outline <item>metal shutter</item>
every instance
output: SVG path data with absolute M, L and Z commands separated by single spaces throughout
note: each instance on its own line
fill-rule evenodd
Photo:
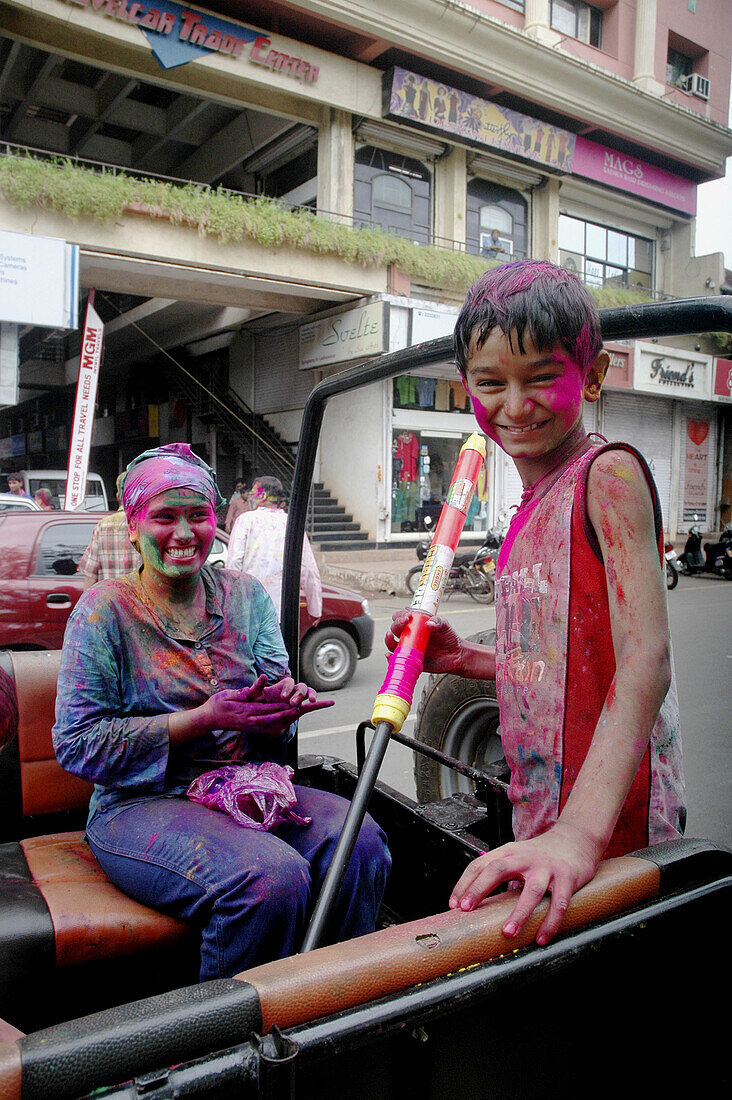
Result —
M 620 441 L 628 443 L 637 448 L 649 464 L 657 486 L 665 529 L 668 524 L 670 514 L 673 426 L 673 402 L 651 396 L 641 396 L 622 392 L 606 391 L 603 396 L 604 407 L 603 434 L 609 441 Z

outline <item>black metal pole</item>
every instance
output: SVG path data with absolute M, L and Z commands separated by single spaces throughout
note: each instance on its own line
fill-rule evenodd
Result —
M 388 722 L 383 721 L 378 723 L 353 795 L 334 854 L 327 872 L 300 951 L 305 953 L 319 946 L 331 911 L 338 896 L 345 872 L 348 866 L 358 834 L 364 819 L 393 728 Z

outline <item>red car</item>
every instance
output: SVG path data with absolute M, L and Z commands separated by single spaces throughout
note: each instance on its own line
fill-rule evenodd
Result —
M 67 619 L 83 590 L 84 578 L 75 572 L 94 528 L 105 513 L 28 511 L 0 513 L 0 649 L 61 649 Z M 323 613 L 318 621 L 310 617 L 302 597 L 300 616 L 300 674 L 305 681 L 318 690 L 332 691 L 345 686 L 352 677 L 357 660 L 369 656 L 372 647 L 374 628 L 367 601 L 354 591 L 323 584 Z M 208 560 L 215 566 L 224 565 L 227 536 L 218 530 Z

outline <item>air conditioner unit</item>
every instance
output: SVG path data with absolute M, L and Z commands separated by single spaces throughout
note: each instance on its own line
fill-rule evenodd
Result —
M 708 78 L 696 73 L 691 73 L 684 79 L 684 90 L 703 99 L 708 100 L 710 91 L 710 82 Z

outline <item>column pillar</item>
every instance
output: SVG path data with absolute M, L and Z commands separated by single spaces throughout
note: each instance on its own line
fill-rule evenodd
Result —
M 467 171 L 467 150 L 462 147 L 453 147 L 449 153 L 437 160 L 435 166 L 434 229 L 435 243 L 439 246 L 447 248 L 453 247 L 453 242 L 465 243 L 466 231 Z
M 325 108 L 319 129 L 318 150 L 318 176 L 317 211 L 338 220 L 339 214 L 344 221 L 350 221 L 353 213 L 354 169 L 355 146 L 352 130 L 352 118 L 351 113 L 332 108 Z
M 657 18 L 657 0 L 637 0 L 635 29 L 634 50 L 633 83 L 643 90 L 659 96 L 665 92 L 665 86 L 656 79 L 656 40 Z
M 527 34 L 548 45 L 554 45 L 559 42 L 562 36 L 550 27 L 550 0 L 525 0 L 525 20 L 524 29 Z
M 10 406 L 18 404 L 19 377 L 19 353 L 18 324 L 3 321 L 0 325 L 0 406 Z
M 559 257 L 558 240 L 559 196 L 561 181 L 554 177 L 546 177 L 543 184 L 533 190 L 531 215 L 531 258 L 539 260 L 547 260 L 557 264 Z

